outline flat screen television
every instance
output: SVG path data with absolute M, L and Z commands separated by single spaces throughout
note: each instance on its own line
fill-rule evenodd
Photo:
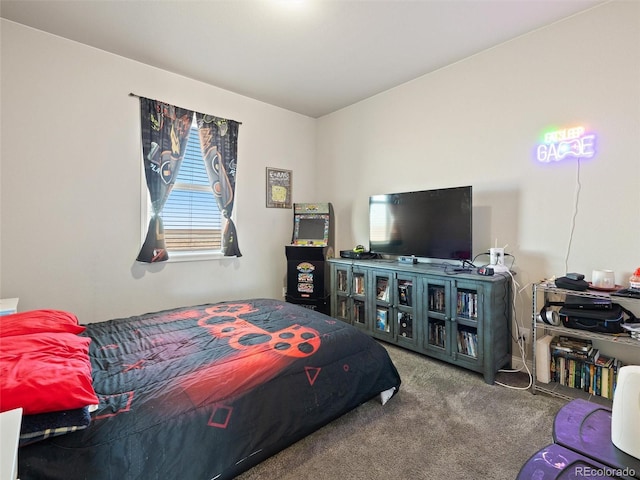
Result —
M 422 257 L 434 259 L 457 260 L 472 260 L 472 186 L 457 187 L 371 196 L 369 200 L 369 240 L 371 252 L 379 254 Z

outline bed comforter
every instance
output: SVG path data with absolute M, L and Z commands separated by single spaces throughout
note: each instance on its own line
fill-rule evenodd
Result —
M 90 355 L 93 383 L 100 405 L 92 414 L 90 425 L 83 430 L 52 438 L 21 448 L 19 452 L 19 477 L 23 480 L 48 479 L 73 480 L 230 479 L 389 388 L 398 391 L 401 380 L 385 349 L 369 336 L 346 324 L 300 306 L 268 298 L 188 307 L 89 325 L 83 334 L 91 338 Z

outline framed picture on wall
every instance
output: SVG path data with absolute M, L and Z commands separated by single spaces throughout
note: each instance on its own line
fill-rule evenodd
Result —
M 292 208 L 292 171 L 267 167 L 266 170 L 266 208 Z

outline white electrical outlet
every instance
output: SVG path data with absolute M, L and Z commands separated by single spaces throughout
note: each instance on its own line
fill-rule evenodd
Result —
M 530 329 L 524 328 L 519 328 L 519 338 L 523 339 L 524 343 L 528 343 L 530 338 Z
M 283 287 L 282 290 L 282 296 L 285 297 L 286 297 L 287 291 L 286 292 L 286 287 Z

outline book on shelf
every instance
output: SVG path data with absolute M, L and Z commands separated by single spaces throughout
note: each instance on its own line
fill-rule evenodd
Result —
M 408 282 L 404 281 L 398 285 L 398 291 L 399 305 L 412 306 L 412 286 L 413 288 L 412 282 Z
M 341 292 L 345 292 L 347 289 L 347 274 L 345 271 L 339 270 L 337 273 L 337 290 Z
M 430 287 L 428 293 L 429 310 L 437 312 L 444 312 L 446 299 L 445 296 L 445 292 L 443 287 Z
M 340 300 L 338 306 L 338 316 L 344 319 L 347 315 L 347 302 L 344 300 Z
M 564 350 L 570 352 L 588 352 L 592 348 L 592 344 L 591 340 L 585 339 L 581 339 L 565 336 L 557 336 L 552 339 L 551 345 L 560 350 Z
M 360 295 L 364 294 L 365 290 L 365 283 L 364 276 L 359 274 L 353 276 L 353 279 L 354 293 Z
M 442 348 L 446 347 L 445 346 L 446 336 L 446 326 L 444 322 L 433 322 L 429 324 L 429 344 Z
M 464 330 L 459 330 L 457 335 L 458 351 L 460 353 L 474 357 L 477 357 L 477 333 L 472 331 Z
M 360 302 L 357 302 L 353 304 L 354 322 L 364 324 L 365 322 L 365 308 L 364 304 Z
M 550 347 L 551 355 L 559 355 L 567 358 L 571 358 L 584 361 L 594 361 L 599 356 L 599 351 L 593 348 L 593 346 L 590 340 L 573 339 L 566 337 L 554 337 L 549 346 Z
M 376 311 L 376 328 L 381 331 L 389 332 L 388 310 L 384 308 L 377 308 Z
M 630 334 L 631 338 L 635 339 L 640 341 L 640 322 L 635 322 L 637 323 L 624 323 L 622 326 L 623 329 Z
M 550 380 L 565 386 L 582 390 L 587 393 L 612 400 L 616 384 L 618 371 L 622 364 L 619 360 L 602 354 L 595 348 L 589 340 L 561 336 L 555 338 L 549 343 L 550 359 L 549 373 Z
M 378 277 L 376 284 L 376 293 L 377 299 L 384 301 L 389 301 L 389 283 L 387 278 L 382 277 Z
M 413 338 L 413 319 L 411 314 L 404 312 L 398 312 L 399 335 L 405 337 L 409 338 Z
M 477 318 L 478 314 L 477 307 L 478 309 L 478 294 L 474 292 L 459 291 L 457 295 L 457 314 L 463 316 L 470 318 Z

